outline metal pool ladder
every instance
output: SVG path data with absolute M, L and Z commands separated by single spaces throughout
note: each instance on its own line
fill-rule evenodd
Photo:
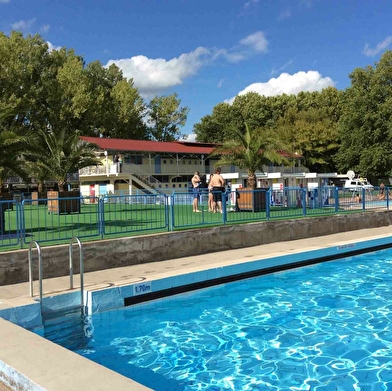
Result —
M 81 307 L 84 315 L 85 312 L 84 299 L 84 259 L 82 245 L 80 241 L 77 237 L 73 237 L 70 242 L 69 247 L 69 260 L 70 282 L 70 289 L 73 289 L 73 245 L 75 240 L 79 247 L 80 267 L 80 280 L 81 302 Z M 33 275 L 32 256 L 33 244 L 37 249 L 38 255 L 39 283 L 39 297 L 42 313 L 42 304 L 43 288 L 42 289 L 43 269 L 41 248 L 37 241 L 32 241 L 30 244 L 28 253 L 29 275 L 30 297 L 34 297 L 33 286 Z

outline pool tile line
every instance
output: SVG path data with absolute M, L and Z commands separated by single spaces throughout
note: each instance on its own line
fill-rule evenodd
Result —
M 146 280 L 144 284 L 151 283 L 151 289 L 146 293 L 135 294 L 135 287 L 140 286 L 140 283 L 131 285 L 88 292 L 88 314 L 106 311 L 122 307 L 127 300 L 136 296 L 148 296 L 155 292 L 175 290 L 177 288 L 183 286 L 192 286 L 204 283 L 207 281 L 219 281 L 230 276 L 240 276 L 244 274 L 251 273 L 268 269 L 275 269 L 280 266 L 289 266 L 293 264 L 299 266 L 313 260 L 343 257 L 366 251 L 371 251 L 383 248 L 392 247 L 392 237 L 384 237 L 371 240 L 355 242 L 342 245 L 328 247 L 320 249 L 288 254 L 259 260 L 255 260 L 237 264 L 225 266 L 158 279 L 152 280 Z

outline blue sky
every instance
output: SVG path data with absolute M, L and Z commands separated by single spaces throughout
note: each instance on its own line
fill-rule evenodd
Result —
M 63 47 L 72 48 L 88 62 L 98 60 L 104 65 L 117 64 L 128 78 L 132 77 L 141 94 L 148 101 L 152 96 L 178 93 L 182 105 L 190 108 L 187 124 L 181 132 L 191 134 L 194 124 L 210 112 L 217 103 L 231 100 L 238 94 L 253 90 L 267 96 L 318 90 L 331 85 L 343 89 L 350 85 L 348 74 L 356 68 L 375 64 L 385 50 L 392 49 L 392 1 L 386 0 L 139 0 L 0 0 L 0 30 L 7 34 L 13 29 L 28 34 L 39 33 L 52 48 Z

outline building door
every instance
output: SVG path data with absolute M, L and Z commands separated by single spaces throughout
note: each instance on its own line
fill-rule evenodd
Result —
M 154 159 L 155 163 L 155 174 L 160 174 L 161 172 L 161 160 L 160 156 L 156 156 Z
M 90 184 L 90 193 L 89 191 L 90 199 L 90 203 L 95 203 L 96 199 L 95 201 L 95 184 Z
M 210 161 L 208 157 L 204 162 L 204 170 L 206 174 L 209 174 L 210 172 Z
M 100 184 L 99 187 L 99 195 L 102 196 L 107 194 L 107 185 L 105 184 Z

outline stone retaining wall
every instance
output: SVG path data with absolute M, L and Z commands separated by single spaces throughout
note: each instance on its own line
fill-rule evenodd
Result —
M 260 222 L 248 224 L 232 225 L 159 234 L 90 242 L 83 243 L 83 247 L 85 266 L 85 272 L 159 261 L 214 252 L 266 244 L 276 242 L 307 238 L 361 229 L 382 227 L 392 225 L 392 211 L 376 211 L 344 215 L 338 215 L 290 220 Z M 0 286 L 28 281 L 28 250 L 19 250 L 0 253 Z M 41 247 L 43 263 L 43 270 L 44 278 L 56 277 L 69 275 L 68 265 L 69 259 L 69 245 Z M 74 244 L 74 272 L 78 273 L 79 253 L 78 248 Z M 33 249 L 34 276 L 38 276 L 37 265 L 37 251 Z

